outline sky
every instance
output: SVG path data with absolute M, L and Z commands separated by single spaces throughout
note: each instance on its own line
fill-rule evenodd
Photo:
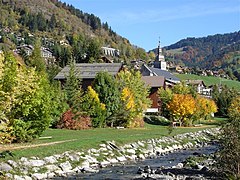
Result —
M 128 39 L 133 44 L 139 47 L 143 48 L 147 51 L 156 48 L 160 37 L 161 46 L 168 46 L 188 37 L 205 37 L 209 35 L 220 34 L 235 32 L 240 30 L 240 0 L 60 0 L 69 4 L 70 4 L 86 13 L 93 14 L 101 19 L 102 22 L 107 22 L 116 33 Z

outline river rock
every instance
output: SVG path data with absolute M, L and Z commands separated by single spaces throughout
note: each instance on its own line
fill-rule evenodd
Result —
M 51 173 L 47 173 L 47 179 L 51 179 L 55 177 L 57 175 L 53 172 L 49 172 Z
M 72 170 L 72 167 L 70 163 L 68 162 L 70 161 L 66 161 L 66 162 L 60 164 L 59 167 L 61 167 L 61 168 L 64 172 L 68 172 L 68 171 Z
M 47 179 L 47 174 L 45 173 L 43 174 L 39 173 L 35 173 L 31 175 L 33 176 L 31 177 L 35 180 L 38 180 Z
M 9 164 L 5 163 L 0 163 L 0 171 L 2 171 L 7 172 L 12 170 L 13 169 Z
M 95 173 L 99 172 L 99 170 L 88 167 L 89 168 L 86 167 L 84 168 L 83 168 L 82 172 L 91 173 Z
M 15 175 L 14 175 L 14 180 L 24 180 L 26 179 L 21 176 Z
M 135 152 L 135 149 L 127 149 L 126 152 L 131 154 L 135 154 L 136 150 Z
M 8 160 L 7 163 L 11 165 L 11 166 L 15 168 L 19 166 L 18 165 L 15 161 L 11 160 Z
M 54 165 L 46 165 L 45 168 L 46 168 L 48 172 L 53 172 L 57 170 L 61 170 L 58 166 Z
M 50 157 L 45 157 L 43 160 L 47 163 L 48 163 L 52 164 L 57 163 L 57 159 L 53 156 L 48 156 Z
M 40 167 L 44 165 L 45 163 L 45 161 L 41 160 L 29 160 L 22 163 L 26 166 L 35 167 Z
M 119 156 L 121 157 L 117 157 L 117 159 L 120 163 L 121 162 L 128 160 L 124 157 L 126 156 Z

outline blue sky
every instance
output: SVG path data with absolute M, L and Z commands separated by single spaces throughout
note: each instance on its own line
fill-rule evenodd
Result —
M 159 36 L 161 40 L 161 46 L 165 46 L 173 44 L 182 39 L 189 37 L 202 37 L 210 35 L 228 33 L 238 31 L 240 30 L 240 0 L 60 0 L 69 4 L 71 4 L 84 12 L 91 13 L 99 17 L 102 22 L 108 22 L 108 23 L 116 33 L 128 39 L 133 44 L 143 48 L 147 51 L 155 48 L 158 44 Z

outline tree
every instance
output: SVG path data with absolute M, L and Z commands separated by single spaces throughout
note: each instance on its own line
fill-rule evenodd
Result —
M 70 66 L 69 73 L 70 74 L 66 75 L 66 82 L 64 88 L 65 94 L 66 92 L 67 103 L 68 103 L 70 107 L 74 107 L 75 97 L 79 94 L 77 93 L 82 91 L 81 86 L 81 79 L 79 77 L 80 72 L 77 71 L 75 66 L 74 62 L 71 62 L 69 66 Z
M 0 130 L 3 132 L 7 132 L 10 128 L 11 132 L 7 133 L 13 138 L 9 141 L 15 141 L 20 142 L 25 141 L 29 141 L 35 138 L 41 134 L 49 125 L 51 121 L 51 110 L 52 110 L 50 93 L 45 93 L 51 91 L 51 89 L 46 75 L 42 74 L 40 75 L 36 72 L 34 68 L 27 68 L 19 65 L 15 58 L 11 54 L 7 54 L 3 62 L 2 77 L 0 83 L 0 91 L 1 95 L 0 102 L 0 121 L 5 123 L 5 130 Z
M 88 86 L 88 88 L 87 92 L 84 96 L 83 105 L 83 109 L 91 118 L 93 128 L 94 127 L 98 127 L 103 128 L 101 127 L 106 127 L 106 108 L 105 104 L 101 103 L 99 98 L 99 94 L 90 86 Z
M 87 50 L 86 61 L 89 62 L 90 62 L 90 59 L 92 59 L 96 62 L 98 62 L 98 61 L 100 57 L 101 51 L 100 47 L 100 43 L 97 41 L 93 39 L 90 39 L 89 46 L 88 44 Z
M 182 94 L 174 94 L 172 100 L 169 102 L 167 106 L 172 115 L 174 119 L 179 121 L 181 127 L 182 124 L 186 126 L 190 125 L 192 124 L 191 120 L 191 116 L 194 114 L 196 106 L 194 98 L 191 95 L 187 94 L 186 95 Z
M 131 99 L 134 99 L 134 106 L 132 106 L 131 111 L 127 113 L 129 117 L 128 116 L 128 121 L 127 126 L 130 127 L 138 127 L 142 125 L 143 119 L 143 112 L 150 106 L 151 102 L 152 101 L 148 98 L 149 92 L 149 87 L 147 87 L 143 81 L 142 81 L 140 72 L 138 71 L 132 71 L 134 70 L 128 71 L 127 70 L 119 72 L 117 78 L 120 85 L 122 96 L 124 95 L 124 89 L 127 88 L 131 95 Z
M 38 39 L 35 44 L 34 47 L 34 49 L 30 57 L 29 56 L 30 61 L 29 59 L 29 64 L 27 64 L 31 67 L 35 67 L 36 69 L 36 71 L 41 72 L 45 72 L 46 68 L 46 64 L 44 59 L 42 58 L 41 51 L 41 43 L 39 39 Z
M 101 72 L 97 74 L 93 83 L 93 89 L 99 94 L 99 98 L 101 102 L 105 104 L 106 108 L 106 112 L 107 124 L 108 125 L 112 127 L 114 126 L 114 117 L 118 110 L 119 110 L 120 98 L 120 93 L 118 84 L 114 77 L 107 72 Z
M 236 90 L 235 89 L 231 89 L 226 86 L 220 87 L 214 86 L 212 95 L 214 101 L 216 102 L 218 109 L 217 115 L 219 116 L 223 116 L 227 117 L 228 115 L 228 109 L 232 101 L 237 95 L 238 94 Z
M 160 105 L 161 109 L 161 113 L 164 117 L 169 118 L 170 113 L 169 112 L 168 107 L 167 109 L 167 104 L 171 101 L 173 97 L 173 93 L 171 89 L 167 88 L 165 89 L 161 87 L 162 88 L 159 88 L 157 93 L 159 98 L 160 98 L 160 103 L 161 103 Z
M 220 144 L 221 146 L 220 151 L 220 155 L 218 161 L 219 168 L 220 168 L 230 176 L 229 178 L 232 179 L 239 179 L 240 177 L 240 106 L 239 108 L 240 100 L 240 96 L 237 96 L 232 102 L 228 110 L 229 121 L 222 127 L 223 132 L 221 134 L 221 139 Z

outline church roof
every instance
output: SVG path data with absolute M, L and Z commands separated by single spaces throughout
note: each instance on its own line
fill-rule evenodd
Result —
M 166 80 L 173 81 L 180 81 L 180 79 L 175 76 L 171 73 L 165 70 L 162 70 L 158 68 L 148 67 L 153 73 L 154 74 L 157 76 L 164 76 Z

